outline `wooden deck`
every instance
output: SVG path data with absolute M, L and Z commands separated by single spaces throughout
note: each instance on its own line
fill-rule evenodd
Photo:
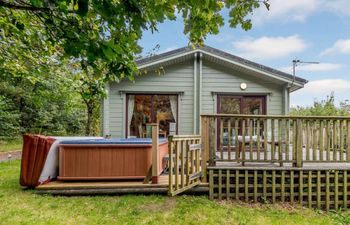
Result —
M 169 138 L 168 174 L 161 175 L 158 184 L 144 183 L 140 181 L 62 182 L 57 181 L 42 185 L 37 188 L 37 192 L 41 194 L 74 195 L 117 194 L 168 194 L 172 196 L 182 193 L 200 193 L 208 195 L 210 199 L 216 199 L 239 200 L 247 202 L 298 202 L 302 205 L 311 208 L 323 208 L 327 210 L 343 208 L 350 208 L 350 117 L 299 117 L 277 116 L 231 115 L 203 115 L 202 120 L 201 136 L 196 135 L 176 136 Z M 151 164 L 156 165 L 156 160 Z
M 36 189 L 37 194 L 72 195 L 94 195 L 99 194 L 103 195 L 122 194 L 167 194 L 169 187 L 169 175 L 162 175 L 159 179 L 159 184 L 153 184 L 149 183 L 145 184 L 141 181 L 132 181 L 128 180 L 114 181 L 107 181 L 85 182 L 79 182 L 55 181 L 45 184 L 39 185 Z M 202 183 L 194 188 L 185 193 L 209 193 L 209 183 Z

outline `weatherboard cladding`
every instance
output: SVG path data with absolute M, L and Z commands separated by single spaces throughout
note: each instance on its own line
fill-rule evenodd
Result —
M 179 61 L 174 64 L 170 64 L 164 67 L 163 73 L 159 75 L 154 69 L 148 69 L 147 75 L 141 75 L 136 77 L 134 83 L 124 79 L 121 83 L 111 82 L 109 88 L 108 100 L 104 106 L 104 134 L 110 134 L 114 137 L 121 138 L 125 137 L 126 131 L 125 125 L 126 117 L 126 93 L 138 92 L 155 93 L 159 92 L 176 93 L 182 93 L 179 97 L 178 122 L 178 134 L 193 134 L 195 130 L 199 131 L 199 114 L 212 113 L 216 113 L 216 93 L 247 94 L 254 94 L 259 93 L 267 96 L 267 113 L 275 115 L 284 114 L 288 103 L 285 99 L 289 100 L 289 93 L 286 99 L 284 93 L 287 83 L 276 82 L 256 76 L 249 75 L 237 70 L 223 66 L 202 58 L 202 70 L 200 75 L 198 67 L 196 73 L 197 79 L 197 84 L 195 89 L 194 83 L 194 57 L 190 50 L 192 49 L 187 47 L 137 61 L 138 65 L 145 65 L 151 62 L 159 60 L 188 51 L 192 56 L 186 58 L 186 61 Z M 200 100 L 200 110 L 194 115 L 195 98 L 195 90 L 201 95 Z M 248 87 L 244 92 L 239 87 L 242 82 L 247 83 Z M 258 66 L 258 64 L 237 57 L 236 58 L 252 65 Z M 204 46 L 206 51 L 220 51 L 210 47 Z M 224 57 L 236 57 L 228 54 L 225 56 L 220 52 Z M 297 78 L 301 82 L 307 82 L 301 78 Z M 202 85 L 199 84 L 198 80 L 202 80 Z M 290 75 L 282 75 L 290 78 Z M 260 67 L 266 69 L 269 67 Z M 201 79 L 198 78 L 201 74 Z
M 260 79 L 260 80 L 254 78 L 250 76 L 245 76 L 241 73 L 221 67 L 210 62 L 204 60 L 203 62 L 202 77 L 203 75 L 202 82 L 202 114 L 211 113 L 216 113 L 216 96 L 213 97 L 212 93 L 228 93 L 241 95 L 248 94 L 262 94 L 267 96 L 268 107 L 267 108 L 267 114 L 278 115 L 283 113 L 283 100 L 282 95 L 283 87 L 277 84 L 268 82 Z M 243 91 L 240 89 L 240 85 L 242 82 L 247 83 L 247 91 Z
M 193 134 L 193 65 L 193 61 L 188 61 L 178 64 L 172 65 L 164 69 L 164 75 L 159 75 L 155 72 L 151 71 L 146 75 L 136 77 L 135 83 L 125 80 L 120 83 L 110 83 L 110 90 L 109 108 L 110 113 L 109 115 L 110 119 L 109 126 L 110 134 L 114 137 L 125 137 L 124 118 L 126 97 L 125 94 L 120 94 L 120 91 L 133 92 L 143 92 L 147 93 L 158 92 L 169 92 L 176 93 L 183 92 L 183 96 L 179 97 L 179 114 L 178 112 L 179 121 L 178 132 L 184 134 Z
M 293 80 L 293 75 L 268 67 L 251 61 L 225 52 L 218 49 L 213 48 L 209 46 L 200 46 L 195 49 L 201 50 L 205 52 L 211 53 L 215 55 L 220 56 L 245 65 L 250 67 L 256 69 L 279 76 L 279 77 L 284 78 L 289 80 Z M 141 59 L 137 61 L 136 62 L 138 66 L 141 66 L 146 65 L 150 63 L 155 62 L 160 59 L 162 59 L 173 56 L 180 55 L 194 51 L 194 50 L 196 50 L 189 46 L 190 47 L 185 47 L 177 49 L 157 55 Z M 295 76 L 295 80 L 304 84 L 308 82 L 308 81 L 300 77 Z

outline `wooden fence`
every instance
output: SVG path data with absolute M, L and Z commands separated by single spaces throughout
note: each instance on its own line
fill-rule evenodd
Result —
M 303 163 L 310 162 L 331 163 L 350 162 L 350 117 L 312 117 L 290 116 L 245 115 L 232 115 L 217 114 L 213 115 L 202 115 L 202 133 L 204 154 L 211 167 L 218 162 L 234 162 L 239 163 L 254 162 L 279 163 L 282 167 L 284 163 L 291 163 L 297 167 L 302 167 Z

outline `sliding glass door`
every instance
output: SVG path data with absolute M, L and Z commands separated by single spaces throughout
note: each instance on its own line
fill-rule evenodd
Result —
M 266 114 L 266 96 L 247 96 L 225 95 L 218 95 L 217 104 L 217 110 L 218 114 L 241 114 L 258 115 L 262 115 Z M 222 123 L 223 126 L 221 130 L 221 121 L 218 122 L 217 126 L 218 132 L 218 144 L 219 142 L 220 132 L 223 131 L 223 144 L 227 145 L 228 141 L 227 136 L 228 138 L 228 131 L 231 126 L 231 135 L 235 137 L 235 131 L 234 127 L 235 121 L 233 120 L 223 120 Z M 253 135 L 260 135 L 264 124 L 260 124 L 260 131 L 257 130 L 257 121 L 253 120 L 252 122 L 253 130 L 252 128 Z M 242 135 L 242 121 L 239 121 L 238 135 Z M 248 130 L 248 124 L 245 124 L 246 129 Z M 230 126 L 228 125 L 230 121 Z M 246 135 L 248 131 L 246 130 Z M 230 143 L 234 143 L 233 141 Z
M 136 137 L 141 138 L 150 137 L 151 133 L 150 126 L 146 125 L 149 123 L 159 123 L 159 134 L 164 137 L 168 136 L 169 134 L 173 135 L 177 133 L 177 123 L 178 99 L 177 95 L 151 94 L 128 94 L 127 97 L 127 137 Z

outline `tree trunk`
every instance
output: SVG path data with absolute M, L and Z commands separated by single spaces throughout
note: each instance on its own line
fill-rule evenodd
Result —
M 85 135 L 87 136 L 91 136 L 92 134 L 92 124 L 93 112 L 94 108 L 93 104 L 87 104 L 87 122 L 85 131 Z

